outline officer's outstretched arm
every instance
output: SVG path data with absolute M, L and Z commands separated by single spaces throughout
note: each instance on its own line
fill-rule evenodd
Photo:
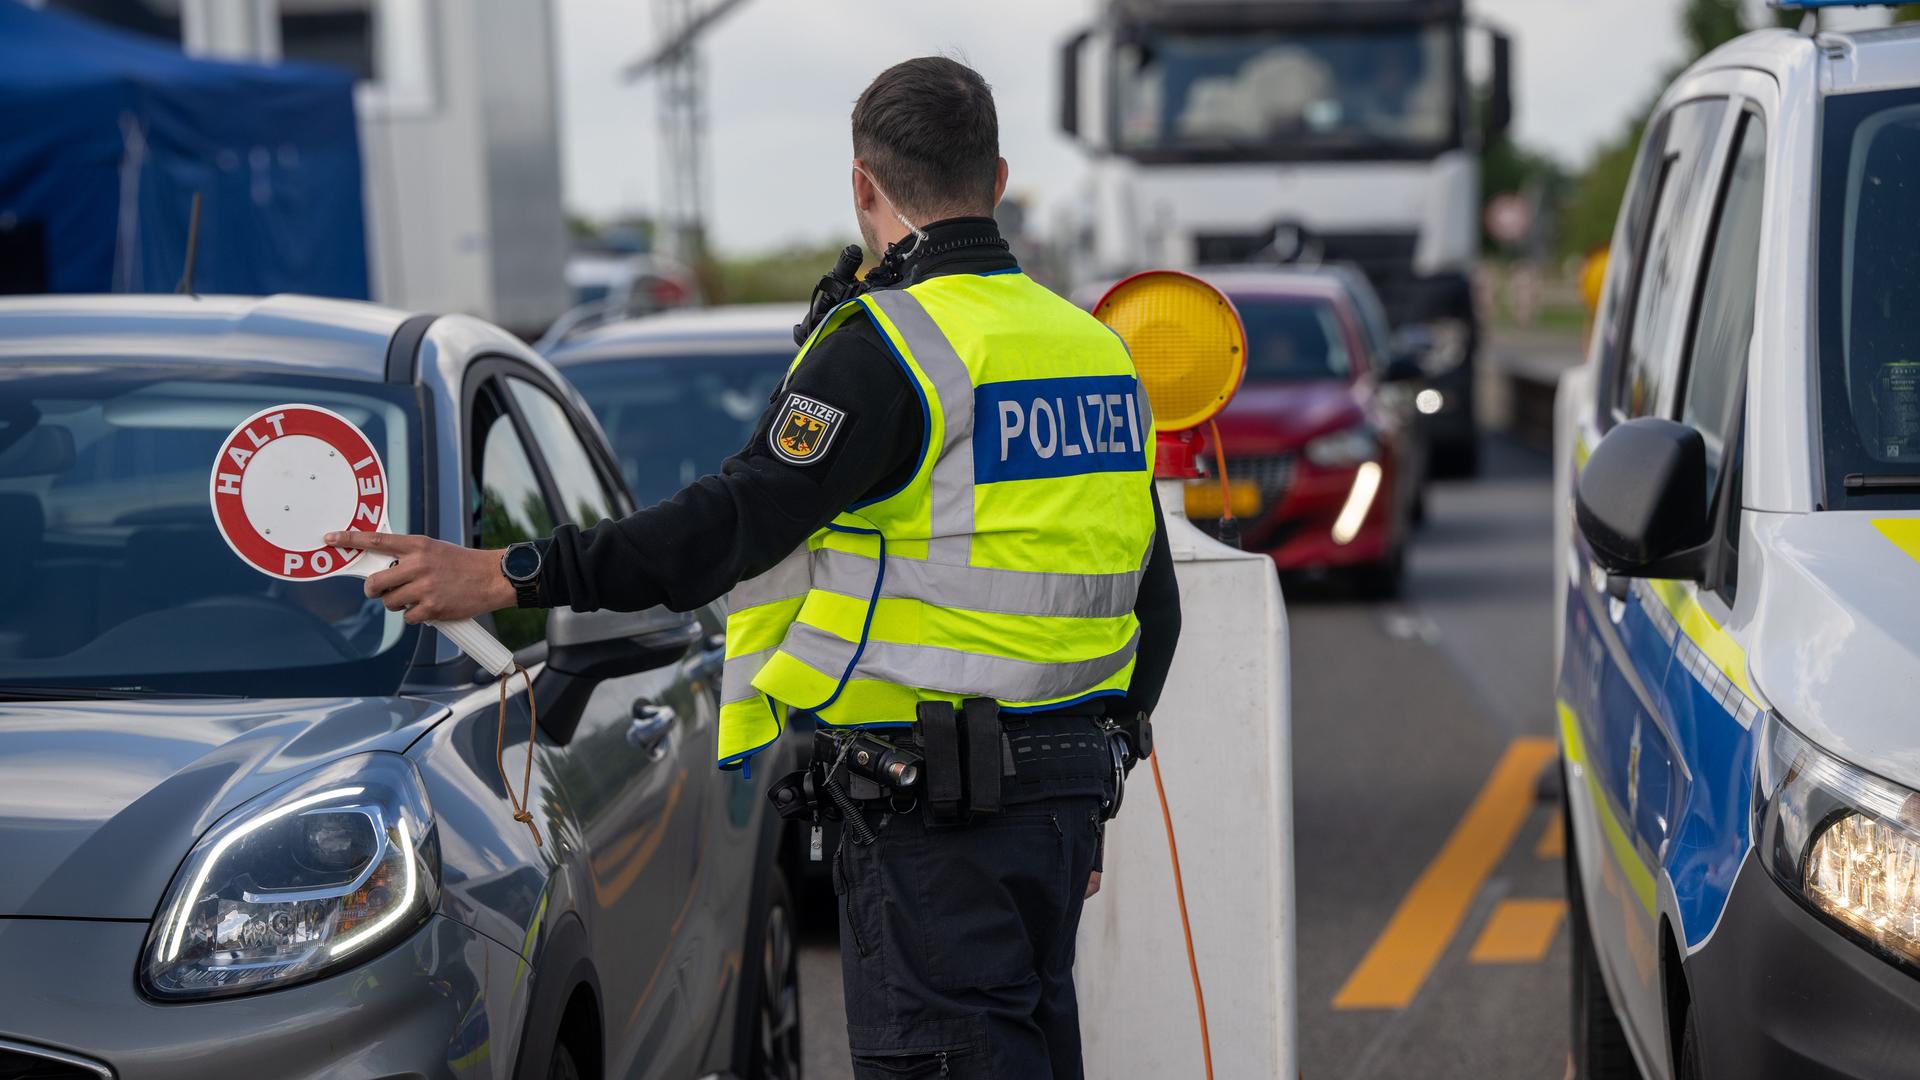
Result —
M 686 611 L 719 598 L 740 581 L 771 568 L 810 535 L 918 456 L 922 421 L 918 399 L 902 370 L 882 348 L 871 324 L 862 318 L 840 327 L 816 344 L 771 402 L 748 443 L 715 474 L 705 476 L 672 497 L 625 518 L 587 527 L 561 526 L 549 541 L 541 577 L 542 599 L 549 606 L 638 610 L 660 604 Z

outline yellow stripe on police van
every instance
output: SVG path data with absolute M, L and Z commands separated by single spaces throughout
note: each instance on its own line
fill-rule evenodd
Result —
M 1576 715 L 1566 702 L 1557 700 L 1556 705 L 1567 758 L 1584 774 L 1590 797 L 1615 860 L 1624 872 L 1636 898 L 1651 916 L 1656 910 L 1656 888 L 1653 872 L 1613 812 L 1612 806 L 1590 766 Z
M 1746 673 L 1747 659 L 1744 649 L 1735 638 L 1710 615 L 1698 601 L 1696 587 L 1685 581 L 1652 579 L 1646 583 L 1675 620 L 1680 631 L 1749 699 L 1754 695 Z
M 1920 518 L 1888 518 L 1872 520 L 1872 524 L 1886 539 L 1915 561 L 1920 562 Z

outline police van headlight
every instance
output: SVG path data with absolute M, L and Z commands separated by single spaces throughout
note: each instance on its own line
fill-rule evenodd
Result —
M 1365 424 L 1356 425 L 1313 439 L 1305 445 L 1304 451 L 1308 461 L 1322 468 L 1352 467 L 1375 459 L 1379 451 L 1379 441 L 1375 432 Z
M 346 759 L 260 796 L 227 814 L 196 844 L 177 873 L 149 933 L 141 969 L 142 985 L 153 996 L 170 999 L 203 998 L 280 987 L 374 954 L 417 928 L 436 907 L 440 880 L 437 840 L 425 791 L 413 764 L 397 754 L 377 753 Z
M 1920 963 L 1920 794 L 1851 766 L 1819 749 L 1771 713 L 1762 719 L 1753 821 L 1756 847 L 1775 878 L 1791 893 L 1844 932 L 1904 963 Z

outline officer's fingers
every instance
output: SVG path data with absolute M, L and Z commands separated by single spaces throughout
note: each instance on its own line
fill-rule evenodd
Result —
M 384 607 L 390 611 L 401 611 L 410 609 L 425 600 L 425 588 L 418 583 L 409 583 L 386 592 L 379 597 Z
M 364 590 L 366 596 L 376 598 L 386 595 L 416 580 L 420 575 L 420 568 L 416 563 L 403 561 L 396 564 L 387 569 L 371 575 L 366 579 Z
M 1100 891 L 1102 875 L 1100 871 L 1092 871 L 1090 874 L 1085 897 L 1090 898 Z
M 325 545 L 370 551 L 398 552 L 400 549 L 397 542 L 403 538 L 389 534 L 355 531 L 329 532 L 324 538 Z

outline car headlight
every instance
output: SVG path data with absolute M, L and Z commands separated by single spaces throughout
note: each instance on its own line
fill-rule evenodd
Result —
M 1316 466 L 1331 468 L 1355 466 L 1374 459 L 1378 456 L 1379 444 L 1377 434 L 1363 423 L 1312 439 L 1304 448 L 1306 458 Z
M 1817 913 L 1862 942 L 1902 962 L 1920 963 L 1920 795 L 1825 754 L 1773 714 L 1763 720 L 1755 794 L 1754 837 L 1759 853 L 1776 879 Z
M 339 761 L 266 793 L 229 812 L 200 839 L 177 872 L 150 931 L 141 966 L 141 985 L 155 997 L 174 999 L 227 995 L 283 986 L 373 954 L 415 929 L 436 908 L 440 879 L 437 839 L 425 790 L 411 762 L 393 753 L 373 753 Z
M 1421 368 L 1429 376 L 1443 375 L 1459 367 L 1467 355 L 1472 335 L 1470 323 L 1457 319 L 1438 319 L 1426 326 L 1430 337 L 1429 346 L 1421 356 Z

